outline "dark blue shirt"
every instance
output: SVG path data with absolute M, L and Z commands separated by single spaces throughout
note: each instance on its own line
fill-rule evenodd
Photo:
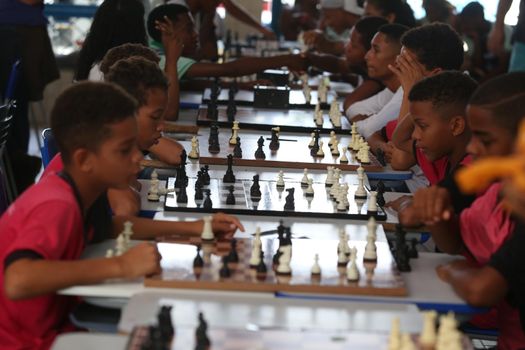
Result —
M 44 3 L 32 6 L 23 3 L 18 0 L 0 0 L 0 25 L 20 25 L 37 26 L 46 25 L 47 21 L 43 14 Z

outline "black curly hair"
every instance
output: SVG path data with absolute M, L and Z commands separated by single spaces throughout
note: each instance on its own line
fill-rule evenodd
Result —
M 189 13 L 189 9 L 183 5 L 173 4 L 164 4 L 156 7 L 152 10 L 148 16 L 147 23 L 147 27 L 148 33 L 156 42 L 161 42 L 161 33 L 156 27 L 155 22 L 163 19 L 166 17 L 170 20 L 175 24 L 180 16 L 181 15 Z
M 108 51 L 100 63 L 100 70 L 103 74 L 107 74 L 111 66 L 120 60 L 135 56 L 144 58 L 157 64 L 160 62 L 160 58 L 156 52 L 148 47 L 141 44 L 126 43 L 113 48 Z
M 354 28 L 361 36 L 362 44 L 368 51 L 371 47 L 371 41 L 382 25 L 389 24 L 387 20 L 381 17 L 371 16 L 367 16 L 369 17 L 364 17 L 357 21 Z
M 394 23 L 402 24 L 411 28 L 416 26 L 416 21 L 413 10 L 409 4 L 402 0 L 367 0 L 367 2 L 381 11 L 382 16 L 386 17 L 390 14 L 394 14 L 395 18 Z

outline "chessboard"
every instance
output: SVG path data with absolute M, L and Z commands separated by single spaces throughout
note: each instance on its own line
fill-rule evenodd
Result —
M 318 100 L 318 95 L 316 90 L 311 91 L 311 99 L 309 104 L 306 100 L 302 90 L 290 90 L 289 99 L 289 104 L 288 108 L 296 108 L 313 110 L 315 107 Z M 234 100 L 237 106 L 252 106 L 254 103 L 254 91 L 246 90 L 238 90 L 234 96 Z M 217 105 L 227 105 L 229 101 L 229 89 L 227 88 L 220 89 L 217 99 Z M 330 90 L 327 95 L 327 103 L 320 104 L 322 109 L 329 109 L 332 101 L 337 99 L 336 93 Z M 203 93 L 202 102 L 206 104 L 210 102 L 211 92 L 211 88 L 206 88 Z
M 361 166 L 367 171 L 374 172 L 383 171 L 383 167 L 372 153 L 368 152 L 370 163 L 362 164 L 355 158 L 355 152 L 350 151 L 346 152 L 348 163 L 340 162 L 340 156 L 333 156 L 328 145 L 330 137 L 322 132 L 320 140 L 323 144 L 324 157 L 312 156 L 309 147 L 312 137 L 300 135 L 279 135 L 279 149 L 273 151 L 268 148 L 271 140 L 270 133 L 261 132 L 261 136 L 243 133 L 242 128 L 238 134 L 241 142 L 242 158 L 234 158 L 234 165 L 239 166 L 268 167 L 280 169 L 290 168 L 299 169 L 325 169 L 329 166 L 334 166 L 344 171 L 354 171 Z M 209 135 L 200 135 L 198 138 L 200 150 L 199 164 L 220 165 L 227 165 L 227 155 L 234 153 L 234 146 L 230 144 L 231 130 L 223 129 L 219 131 L 219 143 L 220 149 L 218 153 L 209 152 Z M 264 139 L 263 151 L 266 159 L 256 158 L 255 154 L 260 136 Z M 351 140 L 351 136 L 342 136 L 339 140 L 339 151 L 344 146 L 348 146 Z
M 161 257 L 162 274 L 145 278 L 144 285 L 150 287 L 263 292 L 297 292 L 301 293 L 390 296 L 407 296 L 407 289 L 405 283 L 399 272 L 387 242 L 376 240 L 377 262 L 364 262 L 363 255 L 367 241 L 349 238 L 349 245 L 357 248 L 356 261 L 360 277 L 357 282 L 349 282 L 346 277 L 346 265 L 338 266 L 338 240 L 290 239 L 292 248 L 290 264 L 292 275 L 279 275 L 274 271 L 273 256 L 279 249 L 279 240 L 272 237 L 261 237 L 261 247 L 264 254 L 263 261 L 267 268 L 267 273 L 259 273 L 249 265 L 253 239 L 237 239 L 235 248 L 239 259 L 238 263 L 230 263 L 225 257 L 231 255 L 231 243 L 221 241 L 210 243 L 202 242 L 199 237 L 166 237 L 157 244 Z M 321 271 L 320 275 L 311 275 L 311 269 L 316 253 Z M 201 248 L 203 267 L 195 267 L 193 262 Z M 225 263 L 228 267 L 231 277 L 223 278 L 220 271 Z
M 238 107 L 235 116 L 235 120 L 239 122 L 239 127 L 256 130 L 270 131 L 273 127 L 278 126 L 285 132 L 311 132 L 312 129 L 318 129 L 324 133 L 328 133 L 333 130 L 338 134 L 348 134 L 351 127 L 350 122 L 343 116 L 341 119 L 341 127 L 337 128 L 333 126 L 327 113 L 323 113 L 323 126 L 317 126 L 314 121 L 314 112 L 307 110 L 283 110 L 263 109 L 247 107 Z M 218 120 L 212 120 L 208 119 L 207 107 L 201 107 L 198 112 L 197 125 L 202 126 L 208 126 L 213 123 L 217 123 L 221 127 L 232 128 L 232 123 L 227 116 L 226 107 L 218 106 Z
M 203 191 L 210 190 L 210 198 L 213 204 L 211 209 L 203 208 L 203 200 L 194 200 L 196 178 L 188 178 L 187 195 L 188 199 L 187 203 L 176 203 L 179 189 L 175 187 L 175 178 L 169 177 L 167 189 L 175 188 L 175 193 L 168 193 L 165 197 L 165 211 L 192 212 L 222 212 L 239 215 L 282 216 L 305 217 L 335 218 L 357 220 L 366 220 L 372 215 L 379 221 L 386 221 L 387 215 L 380 206 L 374 214 L 368 212 L 368 199 L 356 200 L 353 195 L 358 185 L 349 184 L 349 208 L 345 211 L 338 211 L 336 202 L 330 198 L 329 190 L 324 183 L 313 183 L 314 197 L 306 197 L 305 193 L 306 187 L 302 186 L 300 182 L 286 182 L 285 188 L 278 188 L 275 181 L 269 181 L 259 180 L 261 197 L 256 199 L 251 197 L 250 192 L 253 181 L 249 180 L 236 179 L 235 183 L 225 183 L 220 179 L 210 179 L 210 184 L 203 187 Z M 284 210 L 287 193 L 285 189 L 294 188 L 294 210 Z M 234 187 L 235 204 L 226 204 L 230 186 Z

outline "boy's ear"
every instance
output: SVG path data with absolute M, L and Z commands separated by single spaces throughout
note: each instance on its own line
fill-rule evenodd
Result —
M 73 163 L 75 167 L 86 173 L 90 173 L 92 171 L 94 163 L 94 156 L 93 152 L 85 148 L 77 148 L 73 153 L 71 158 Z
M 451 118 L 449 123 L 452 135 L 454 136 L 458 136 L 464 133 L 466 128 L 466 120 L 464 116 L 459 116 L 459 115 Z

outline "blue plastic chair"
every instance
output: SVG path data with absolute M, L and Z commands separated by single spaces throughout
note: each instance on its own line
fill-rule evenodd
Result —
M 42 145 L 40 149 L 42 158 L 42 162 L 45 169 L 53 158 L 58 152 L 58 149 L 55 142 L 54 137 L 50 128 L 47 128 L 42 131 Z

